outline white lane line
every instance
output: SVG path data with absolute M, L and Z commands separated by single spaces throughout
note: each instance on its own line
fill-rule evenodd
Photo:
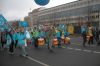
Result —
M 28 56 L 27 58 L 32 61 L 36 62 L 44 66 L 51 66 L 49 65 L 44 63 L 35 59 Z
M 67 47 L 67 49 L 73 49 L 75 48 Z
M 89 52 L 93 52 L 90 50 L 84 50 L 82 51 Z
M 97 53 L 100 54 L 100 52 L 96 51 L 93 51 L 93 53 Z
M 72 45 L 76 45 L 81 46 L 81 44 L 79 43 L 71 43 Z
M 96 54 L 100 54 L 100 52 L 98 51 L 86 50 L 84 48 L 84 50 L 76 48 L 67 47 L 67 49 L 79 51 L 82 51 L 90 53 L 92 52 Z
M 81 51 L 82 49 L 75 48 L 75 50 Z

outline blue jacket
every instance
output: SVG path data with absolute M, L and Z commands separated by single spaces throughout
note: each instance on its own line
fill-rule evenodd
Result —
M 7 40 L 6 44 L 7 48 L 11 43 L 11 38 L 9 34 L 7 34 L 6 39 Z
M 40 32 L 40 37 L 44 38 L 45 36 L 46 38 L 46 33 L 43 31 Z
M 23 46 L 25 45 L 25 41 L 26 37 L 25 33 L 19 33 L 18 36 L 18 45 Z
M 67 37 L 69 36 L 69 32 L 65 31 L 64 32 L 64 36 Z
M 59 30 L 55 35 L 55 37 L 61 37 L 61 32 Z

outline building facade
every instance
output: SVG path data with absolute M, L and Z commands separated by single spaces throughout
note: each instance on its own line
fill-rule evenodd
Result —
M 78 0 L 80 1 L 76 1 L 69 3 L 65 4 L 50 8 L 42 10 L 38 12 L 38 18 L 37 19 L 39 24 L 47 23 L 58 24 L 62 23 L 67 24 L 71 23 L 72 24 L 76 26 L 81 25 L 86 23 L 90 23 L 94 26 L 98 26 L 99 28 L 100 22 L 100 0 Z
M 99 29 L 100 29 L 99 25 L 100 27 L 100 0 L 79 0 L 77 1 L 76 1 L 68 3 L 54 7 L 45 9 L 39 9 L 41 8 L 36 9 L 29 13 L 30 19 L 31 17 L 31 22 L 33 23 L 32 25 L 44 24 L 48 23 L 47 24 L 49 23 L 55 25 L 60 24 L 64 24 L 68 25 L 70 24 L 74 26 L 76 30 L 78 28 L 79 28 L 83 25 L 87 25 L 91 24 L 93 26 L 99 27 Z
M 38 17 L 39 19 L 39 12 L 44 9 L 46 9 L 44 7 L 42 8 L 34 9 L 33 11 L 28 14 L 30 18 L 30 19 L 31 24 L 30 22 L 32 28 L 33 25 L 35 25 L 39 24 Z M 41 15 L 41 17 L 42 17 L 42 16 Z
M 34 25 L 32 25 L 33 23 L 32 24 L 31 20 L 29 16 L 26 16 L 24 19 L 24 21 L 27 21 L 30 28 L 31 27 Z

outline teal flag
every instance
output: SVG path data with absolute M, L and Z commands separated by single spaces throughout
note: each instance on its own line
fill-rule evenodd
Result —
M 19 24 L 20 27 L 28 27 L 28 22 L 26 21 L 20 21 Z
M 2 16 L 4 15 L 0 15 L 0 28 L 1 30 L 8 29 L 7 25 L 6 24 L 7 20 Z

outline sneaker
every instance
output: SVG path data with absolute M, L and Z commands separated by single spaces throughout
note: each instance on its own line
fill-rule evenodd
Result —
M 64 46 L 62 46 L 62 48 L 67 48 Z
M 19 56 L 23 57 L 27 57 L 28 55 L 29 54 L 24 55 L 20 54 Z
M 49 49 L 50 52 L 55 52 L 51 49 Z
M 7 52 L 11 55 L 14 55 L 14 53 L 12 52 Z
M 28 54 L 25 55 L 28 56 Z

